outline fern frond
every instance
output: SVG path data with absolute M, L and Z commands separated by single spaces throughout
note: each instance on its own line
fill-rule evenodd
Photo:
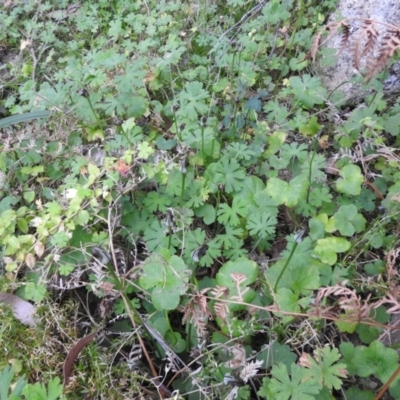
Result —
M 343 20 L 341 24 L 340 23 L 341 33 L 341 38 L 339 48 L 337 55 L 339 56 L 349 44 L 351 32 L 351 27 L 347 20 Z
M 346 48 L 349 49 L 353 65 L 364 77 L 367 83 L 386 66 L 394 55 L 400 48 L 400 26 L 395 25 L 388 23 L 365 18 L 348 18 L 343 20 L 332 22 L 317 33 L 310 50 L 305 59 L 309 59 L 315 62 L 317 51 L 335 35 L 340 30 L 340 39 L 338 53 L 339 56 Z M 322 42 L 322 35 L 328 31 L 328 35 Z M 363 65 L 367 67 L 362 73 Z
M 376 24 L 372 21 L 368 21 L 365 25 L 365 30 L 364 37 L 365 35 L 367 41 L 366 42 L 364 46 L 364 49 L 361 56 L 363 57 L 368 55 L 374 48 L 377 45 L 379 32 L 376 28 Z
M 386 66 L 389 61 L 400 48 L 400 28 L 397 30 L 388 30 L 382 41 L 379 53 L 377 58 L 371 58 L 368 63 L 366 72 L 364 76 L 367 82 L 370 80 Z

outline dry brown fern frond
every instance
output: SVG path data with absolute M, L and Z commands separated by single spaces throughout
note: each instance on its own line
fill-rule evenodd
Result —
M 389 61 L 400 48 L 400 27 L 395 30 L 388 30 L 382 41 L 382 45 L 380 49 L 378 57 L 375 59 L 372 58 L 368 60 L 367 71 L 365 75 L 366 82 L 368 81 L 385 67 Z
M 350 35 L 350 26 L 346 19 L 341 21 L 336 21 L 327 25 L 327 26 L 320 30 L 316 35 L 314 39 L 310 50 L 306 56 L 305 60 L 310 59 L 315 62 L 316 57 L 318 49 L 326 43 L 341 29 L 342 29 L 341 45 L 340 48 L 345 48 L 348 42 Z M 326 32 L 328 32 L 328 36 L 322 41 L 323 35 Z
M 366 18 L 348 18 L 343 20 L 330 23 L 318 32 L 313 42 L 310 50 L 305 58 L 315 62 L 317 51 L 333 37 L 336 33 L 340 32 L 340 38 L 337 55 L 339 55 L 346 49 L 348 49 L 354 66 L 364 77 L 366 82 L 370 81 L 373 77 L 386 67 L 390 60 L 400 48 L 400 26 L 395 25 L 384 22 Z M 323 35 L 328 32 L 327 37 L 323 40 Z
M 353 55 L 353 64 L 355 68 L 359 71 L 362 69 L 361 65 L 361 61 L 363 57 L 367 57 L 373 51 L 375 46 L 377 45 L 379 33 L 374 22 L 369 20 L 360 21 L 360 25 L 356 34 L 355 35 L 355 40 L 352 41 L 352 46 L 351 51 Z

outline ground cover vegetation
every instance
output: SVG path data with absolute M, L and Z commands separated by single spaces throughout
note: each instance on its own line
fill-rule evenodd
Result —
M 400 312 L 398 264 L 399 246 L 400 179 L 399 162 L 400 102 L 382 95 L 386 64 L 395 57 L 397 30 L 391 29 L 376 63 L 360 63 L 379 41 L 375 23 L 365 21 L 351 31 L 352 20 L 325 28 L 336 0 L 200 1 L 51 0 L 45 1 L 7 0 L 0 5 L 1 96 L 0 143 L 0 300 L 11 305 L 0 308 L 0 399 L 121 399 L 144 398 L 310 400 L 400 398 L 398 343 L 387 338 L 396 332 L 396 313 Z M 335 52 L 320 45 L 332 30 L 343 35 L 343 46 L 352 46 L 354 29 L 361 33 L 354 51 L 355 64 L 362 73 L 350 78 L 371 91 L 360 107 L 349 107 L 340 88 L 330 93 L 322 85 L 318 74 L 322 64 L 335 64 Z M 23 315 L 33 307 L 36 316 Z

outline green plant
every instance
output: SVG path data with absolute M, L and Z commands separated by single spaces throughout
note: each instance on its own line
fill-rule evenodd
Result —
M 93 339 L 74 363 L 64 395 L 80 398 L 83 393 L 115 399 L 151 392 L 169 398 L 175 389 L 184 398 L 252 398 L 257 391 L 264 398 L 331 399 L 340 389 L 350 398 L 370 398 L 361 378 L 372 375 L 397 394 L 397 361 L 388 346 L 375 342 L 399 305 L 396 296 L 399 284 L 394 268 L 398 254 L 397 225 L 399 214 L 398 102 L 387 102 L 374 79 L 378 91 L 365 99 L 365 107 L 344 111 L 340 88 L 330 96 L 305 59 L 314 35 L 335 5 L 333 1 L 243 2 L 159 2 L 89 1 L 78 3 L 60 1 L 31 4 L 21 0 L 5 7 L 0 20 L 6 28 L 0 36 L 10 60 L 4 67 L 7 77 L 0 104 L 11 115 L 0 145 L 0 290 L 13 291 L 39 308 L 44 303 L 54 319 L 45 314 L 42 338 L 32 334 L 39 355 L 33 369 L 43 371 L 43 376 L 30 376 L 31 393 L 45 398 L 62 392 L 53 374 L 78 342 L 88 336 Z M 9 314 L 6 325 L 0 327 L 0 342 L 14 344 L 2 367 L 16 357 L 17 339 L 29 355 L 28 335 Z M 45 367 L 44 342 L 64 343 Z M 105 333 L 108 350 L 100 350 L 92 332 Z M 354 365 L 354 359 L 364 363 L 378 360 L 375 368 L 367 371 Z M 32 369 L 32 360 L 23 359 L 24 374 Z M 346 347 L 354 334 L 363 344 Z M 379 370 L 379 350 L 388 357 Z M 39 124 L 34 117 L 45 116 L 49 118 Z M 307 350 L 298 360 L 299 348 Z
M 60 384 L 60 378 L 55 378 L 49 381 L 47 389 L 43 384 L 38 383 L 32 384 L 28 384 L 26 379 L 23 377 L 18 378 L 17 382 L 12 383 L 15 373 L 12 367 L 6 367 L 0 371 L 0 381 L 1 385 L 0 398 L 2 400 L 33 400 L 37 399 L 50 400 L 65 400 L 66 397 L 61 396 L 63 388 Z

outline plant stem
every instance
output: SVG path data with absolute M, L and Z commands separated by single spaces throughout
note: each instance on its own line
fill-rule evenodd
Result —
M 182 180 L 181 182 L 182 186 L 181 190 L 181 194 L 180 203 L 182 207 L 183 205 L 184 193 L 185 187 L 185 183 L 186 173 L 182 173 Z
M 203 163 L 203 167 L 205 164 L 205 160 L 204 143 L 204 126 L 201 127 L 202 133 L 201 131 L 202 141 L 201 150 Z
M 170 226 L 168 228 L 169 233 L 168 244 L 168 250 L 170 250 L 172 241 L 172 230 Z
M 277 287 L 281 278 L 289 264 L 292 258 L 299 242 L 295 241 L 292 248 L 291 252 L 283 268 L 278 277 L 274 287 L 274 291 L 276 294 L 277 288 Z
M 90 108 L 96 120 L 100 127 L 102 126 L 102 123 L 98 117 L 94 109 L 91 101 L 88 95 L 86 98 Z

